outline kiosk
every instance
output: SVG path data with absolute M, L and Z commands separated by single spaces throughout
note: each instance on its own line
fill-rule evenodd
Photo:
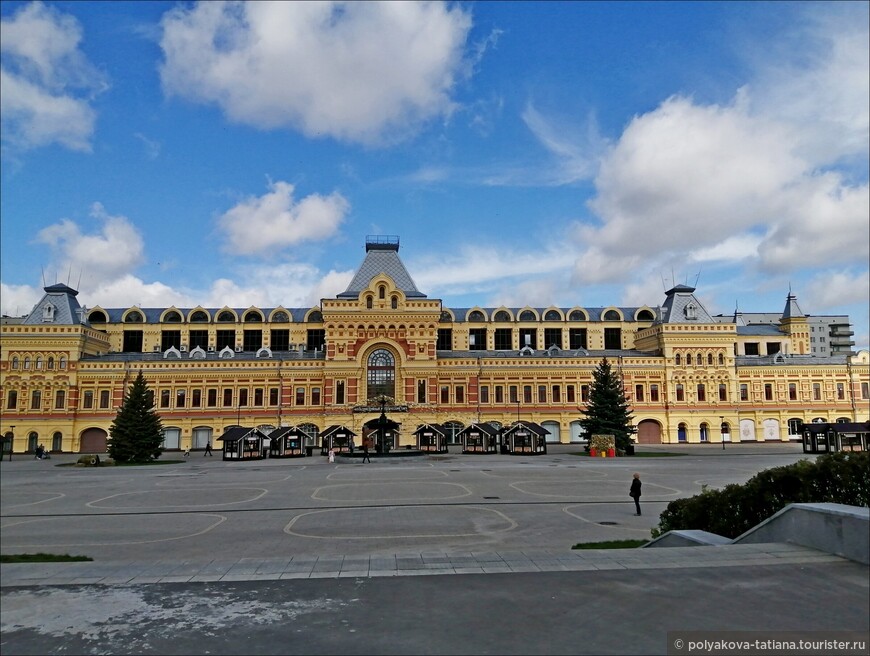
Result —
M 802 426 L 803 449 L 804 453 L 826 453 L 844 451 L 867 451 L 870 438 L 870 422 L 845 422 L 841 423 L 807 423 Z
M 269 434 L 270 444 L 269 454 L 270 458 L 304 457 L 306 455 L 304 445 L 304 441 L 306 434 L 295 426 L 277 428 Z
M 331 425 L 321 433 L 321 455 L 327 455 L 331 449 L 336 453 L 348 453 L 352 454 L 354 451 L 354 445 L 353 438 L 357 435 L 344 425 Z
M 498 454 L 500 429 L 488 422 L 482 423 L 473 423 L 460 431 L 457 435 L 461 440 L 462 446 L 462 453 L 491 454 Z
M 259 429 L 235 426 L 226 430 L 216 441 L 223 442 L 223 460 L 258 460 L 264 457 L 264 445 L 268 443 L 270 438 Z
M 546 438 L 549 431 L 538 424 L 528 421 L 518 421 L 503 431 L 503 437 L 506 441 L 508 453 L 514 455 L 539 455 L 547 453 Z
M 447 438 L 447 432 L 441 424 L 433 423 L 418 425 L 414 433 L 416 437 L 416 448 L 421 451 L 432 453 L 448 453 Z

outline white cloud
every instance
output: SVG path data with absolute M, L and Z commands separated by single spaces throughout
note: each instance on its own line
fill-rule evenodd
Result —
M 37 235 L 36 241 L 48 245 L 53 251 L 56 265 L 61 270 L 70 270 L 82 272 L 95 279 L 110 280 L 123 275 L 140 264 L 144 258 L 144 246 L 142 238 L 138 230 L 125 216 L 110 216 L 99 202 L 92 205 L 91 216 L 101 223 L 100 232 L 93 234 L 84 234 L 76 223 L 68 219 L 42 229 Z
M 218 104 L 230 119 L 262 128 L 292 127 L 311 137 L 322 136 L 370 144 L 401 139 L 428 119 L 450 114 L 454 106 L 450 96 L 457 78 L 469 73 L 470 63 L 462 58 L 472 20 L 461 7 L 435 2 L 202 2 L 190 8 L 178 7 L 163 15 L 161 45 L 165 58 L 160 71 L 165 92 L 195 101 Z
M 73 150 L 90 151 L 96 114 L 89 102 L 89 95 L 104 90 L 106 86 L 104 76 L 91 65 L 79 49 L 82 33 L 80 25 L 74 17 L 38 2 L 21 7 L 11 18 L 0 21 L 0 50 L 4 56 L 0 71 L 0 113 L 2 119 L 4 143 L 25 149 L 59 143 Z
M 43 295 L 42 290 L 28 285 L 11 285 L 0 282 L 0 315 L 16 317 L 27 315 Z
M 226 234 L 227 240 L 224 247 L 226 251 L 248 255 L 271 252 L 300 242 L 322 240 L 335 234 L 350 208 L 348 201 L 336 191 L 328 196 L 312 194 L 296 202 L 293 197 L 294 186 L 288 182 L 278 181 L 269 184 L 269 193 L 259 197 L 249 197 L 226 212 L 218 220 L 219 226 Z
M 870 294 L 870 275 L 869 271 L 857 272 L 845 270 L 827 270 L 819 273 L 808 283 L 800 301 L 801 303 L 806 302 L 806 306 L 814 308 L 813 313 L 854 304 L 866 304 Z M 851 317 L 859 321 L 862 317 Z

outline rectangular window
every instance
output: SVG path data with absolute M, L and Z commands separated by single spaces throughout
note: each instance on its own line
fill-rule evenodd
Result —
M 485 404 L 489 404 L 489 386 L 482 386 L 480 389 L 480 402 Z
M 469 350 L 486 350 L 486 336 L 487 328 L 473 328 L 469 330 Z
M 55 409 L 60 410 L 65 409 L 65 390 L 57 390 L 55 397 Z
M 243 350 L 247 352 L 257 352 L 262 346 L 262 330 L 246 330 L 243 331 Z
M 546 386 L 542 385 L 538 385 L 538 403 L 546 403 L 547 399 L 546 394 Z
M 311 404 L 318 407 L 321 403 L 321 390 L 318 386 L 311 389 Z
M 206 351 L 208 347 L 208 330 L 197 329 L 197 330 L 189 330 L 189 342 L 188 344 L 190 351 L 198 347 Z
M 765 400 L 773 400 L 773 391 L 772 384 L 764 384 L 764 394 Z
M 562 332 L 561 328 L 544 328 L 544 347 L 549 348 L 554 345 L 560 349 L 562 348 Z
M 533 328 L 520 328 L 519 334 L 520 340 L 519 345 L 520 349 L 527 347 L 527 346 L 533 349 L 537 349 L 537 329 Z
M 440 386 L 440 403 L 445 404 L 449 402 L 449 386 Z
M 92 390 L 88 390 L 83 392 L 83 409 L 92 409 L 94 404 L 94 394 Z
M 553 403 L 561 403 L 561 389 L 559 385 L 553 385 L 551 389 L 552 395 L 552 399 Z
M 781 344 L 778 342 L 771 342 L 766 344 L 767 355 L 773 355 L 780 352 L 781 348 Z
M 202 403 L 202 389 L 193 389 L 191 397 L 191 407 L 197 408 L 201 407 Z
M 644 402 L 644 387 L 641 383 L 635 386 L 635 401 L 640 402 Z
M 685 399 L 684 387 L 683 384 L 676 384 L 676 401 L 684 401 Z
M 581 398 L 581 402 L 587 403 L 589 399 L 589 385 L 584 384 L 580 386 Z
M 99 406 L 101 409 L 105 409 L 109 408 L 110 404 L 110 390 L 100 390 L 100 397 Z
M 269 388 L 269 405 L 274 406 L 278 405 L 279 401 L 279 388 Z M 338 383 L 341 387 L 342 397 L 343 395 L 343 382 Z M 339 402 L 343 404 L 343 399 Z
M 148 406 L 152 408 L 155 407 L 155 391 L 149 388 L 146 392 Z
M 509 388 L 509 402 L 513 404 L 517 404 L 519 400 L 518 393 L 518 387 L 512 384 Z
M 181 345 L 181 330 L 164 330 L 161 334 L 161 350 L 165 351 L 171 348 L 180 349 Z
M 186 390 L 176 390 L 176 408 L 184 408 L 186 404 Z
M 837 394 L 837 399 L 839 400 L 843 400 L 845 399 L 845 395 L 844 384 L 842 383 L 838 383 L 836 384 Z
M 417 380 L 417 403 L 427 403 L 427 381 L 423 379 Z
M 568 403 L 576 403 L 575 389 L 575 385 L 566 385 L 566 399 Z
M 503 386 L 497 385 L 495 388 L 495 403 L 500 404 L 504 403 L 504 395 Z
M 797 392 L 797 385 L 794 383 L 789 383 L 788 389 L 789 391 L 789 400 L 796 401 L 798 397 Z
M 325 346 L 325 329 L 308 329 L 306 335 L 306 348 L 309 350 L 314 350 L 323 351 Z
M 7 409 L 17 409 L 17 403 L 18 395 L 17 391 L 13 390 L 9 390 L 7 397 Z
M 619 350 L 622 348 L 621 335 L 621 328 L 604 328 L 604 349 Z
M 207 394 L 207 407 L 217 407 L 217 389 L 211 388 L 213 389 L 208 389 Z
M 526 384 L 523 388 L 523 402 L 527 404 L 532 404 L 532 386 Z
M 870 383 L 862 382 L 861 385 L 861 395 L 862 399 L 870 399 Z
M 437 338 L 437 350 L 450 351 L 452 350 L 452 329 L 448 328 L 439 328 Z
M 31 409 L 41 409 L 41 390 L 33 390 L 31 398 Z
M 233 407 L 233 390 L 230 388 L 225 388 L 223 391 L 223 407 Z
M 821 400 L 822 397 L 821 392 L 821 385 L 818 383 L 813 383 L 813 399 L 816 400 Z
M 254 406 L 262 407 L 264 403 L 264 392 L 263 388 L 254 388 Z
M 650 384 L 650 402 L 659 402 L 659 388 L 658 384 Z
M 727 401 L 727 384 L 719 384 L 718 391 L 719 401 Z
M 706 401 L 706 389 L 704 384 L 697 384 L 697 400 L 700 402 Z
M 464 394 L 464 386 L 457 386 L 455 389 L 455 399 L 457 404 L 461 404 L 465 403 Z
M 289 329 L 272 329 L 270 332 L 270 349 L 273 351 L 290 351 L 290 333 Z
M 235 348 L 235 330 L 216 330 L 216 349 L 218 352 L 227 347 L 234 350 Z
M 299 406 L 303 406 L 305 403 L 305 389 L 301 387 L 297 387 L 295 394 L 295 405 Z
M 740 384 L 740 401 L 748 401 L 749 399 L 748 388 L 748 384 Z
M 574 350 L 579 349 L 587 349 L 587 328 L 569 328 L 569 348 Z
M 171 392 L 167 389 L 163 389 L 160 394 L 160 408 L 169 408 L 171 400 Z
M 143 348 L 143 330 L 125 330 L 123 334 L 123 352 L 142 352 Z
M 759 356 L 759 343 L 745 343 L 745 355 L 750 356 Z
M 241 407 L 247 407 L 249 399 L 249 391 L 247 388 L 243 388 L 238 391 L 239 405 Z
M 512 350 L 512 328 L 496 328 L 494 334 L 494 346 L 495 350 Z

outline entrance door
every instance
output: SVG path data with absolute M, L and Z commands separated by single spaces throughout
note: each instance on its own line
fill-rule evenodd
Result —
M 644 420 L 638 423 L 637 442 L 640 444 L 661 444 L 661 427 L 659 423 L 653 420 Z
M 107 439 L 108 435 L 105 430 L 98 428 L 91 428 L 84 431 L 81 436 L 80 453 L 105 453 L 107 450 Z

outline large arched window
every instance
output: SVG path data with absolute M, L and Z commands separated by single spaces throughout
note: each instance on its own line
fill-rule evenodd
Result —
M 369 400 L 381 395 L 390 397 L 394 397 L 395 393 L 395 360 L 393 354 L 389 351 L 385 349 L 377 349 L 371 353 L 368 359 L 368 365 L 367 382 L 368 386 L 367 393 Z

